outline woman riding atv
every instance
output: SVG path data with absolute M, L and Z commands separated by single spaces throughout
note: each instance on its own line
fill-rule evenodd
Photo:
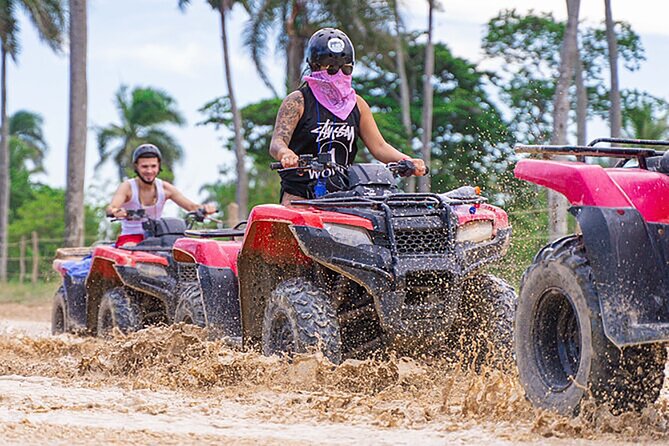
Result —
M 306 57 L 309 73 L 300 87 L 285 98 L 279 108 L 270 147 L 270 154 L 286 168 L 298 167 L 299 155 L 310 154 L 316 156 L 320 153 L 331 152 L 337 165 L 348 166 L 354 162 L 357 152 L 357 140 L 359 135 L 372 155 L 379 161 L 386 163 L 410 159 L 415 166 L 415 176 L 425 175 L 426 169 L 423 160 L 410 158 L 387 143 L 379 131 L 369 106 L 365 100 L 356 94 L 352 86 L 352 73 L 355 62 L 355 53 L 352 43 L 346 34 L 338 29 L 324 28 L 313 34 L 308 43 Z M 344 173 L 335 168 L 329 168 L 318 174 L 305 175 L 292 171 L 281 171 L 281 203 L 285 205 L 296 199 L 319 197 L 338 188 L 344 180 Z

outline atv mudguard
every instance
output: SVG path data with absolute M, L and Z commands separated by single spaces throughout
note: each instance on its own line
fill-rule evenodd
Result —
M 516 166 L 515 173 L 517 177 L 552 189 L 565 195 L 572 205 L 570 211 L 577 219 L 582 231 L 585 250 L 594 275 L 605 332 L 608 338 L 619 347 L 637 344 L 669 340 L 669 228 L 669 176 L 640 169 L 605 169 L 600 166 L 578 163 L 541 160 L 522 160 Z
M 175 260 L 182 264 L 196 264 L 197 277 L 204 305 L 205 315 L 208 328 L 215 331 L 218 335 L 237 338 L 241 336 L 241 328 L 239 294 L 237 279 L 237 257 L 243 243 L 232 241 L 218 241 L 209 239 L 183 238 L 176 241 L 173 252 Z
M 333 212 L 323 211 L 305 207 L 272 205 L 262 205 L 254 208 L 249 218 L 242 248 L 238 258 L 239 283 L 242 329 L 245 344 L 259 342 L 261 337 L 265 300 L 279 283 L 294 277 L 310 277 L 315 261 L 307 255 L 299 244 L 293 229 L 296 226 L 318 228 L 322 229 L 324 222 L 345 224 L 372 229 L 372 223 L 364 218 Z
M 167 266 L 168 262 L 166 258 L 156 255 L 139 251 L 127 251 L 111 246 L 97 246 L 93 252 L 93 257 L 90 271 L 85 283 L 87 297 L 86 302 L 87 328 L 92 331 L 96 330 L 99 304 L 103 294 L 109 289 L 125 285 L 132 287 L 138 287 L 133 282 L 136 277 L 136 265 L 141 262 Z M 175 289 L 173 284 L 164 289 Z

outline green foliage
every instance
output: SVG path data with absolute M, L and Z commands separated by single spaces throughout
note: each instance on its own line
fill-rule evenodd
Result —
M 42 130 L 43 121 L 40 115 L 23 110 L 22 109 L 9 117 L 9 130 L 10 138 L 9 142 L 10 160 L 10 207 L 9 218 L 10 224 L 14 219 L 18 208 L 32 198 L 34 185 L 31 178 L 34 174 L 44 172 L 43 161 L 48 149 Z
M 531 11 L 526 15 L 522 15 L 513 10 L 504 10 L 488 22 L 487 32 L 482 41 L 482 47 L 487 57 L 502 62 L 500 69 L 490 75 L 490 80 L 499 88 L 501 100 L 511 109 L 510 130 L 515 138 L 526 143 L 535 143 L 548 141 L 552 132 L 551 114 L 560 61 L 560 51 L 566 25 L 564 21 L 557 21 L 550 13 L 535 13 Z M 605 72 L 608 67 L 608 50 L 604 25 L 597 27 L 579 26 L 581 56 L 589 104 L 588 111 L 590 115 L 605 115 L 609 110 L 608 77 Z M 619 55 L 628 70 L 636 70 L 644 57 L 644 52 L 639 37 L 626 22 L 617 22 L 616 30 Z
M 280 186 L 279 177 L 276 173 L 269 170 L 269 164 L 274 161 L 269 154 L 269 147 L 276 115 L 282 100 L 275 98 L 258 101 L 241 109 L 242 126 L 246 151 L 252 161 L 249 171 L 249 210 L 256 205 L 264 203 L 274 203 L 278 202 Z M 228 97 L 219 97 L 204 105 L 199 111 L 205 115 L 206 119 L 198 124 L 205 125 L 213 125 L 218 130 L 225 130 L 232 127 L 232 116 L 230 108 Z M 206 201 L 215 201 L 223 207 L 228 203 L 235 201 L 235 180 L 231 179 L 232 173 L 226 170 L 220 171 L 224 178 L 214 183 L 205 185 L 200 189 L 208 195 Z M 232 151 L 234 142 L 231 132 L 222 137 L 224 149 Z
M 183 149 L 173 136 L 163 127 L 168 124 L 182 125 L 186 122 L 177 107 L 176 102 L 169 94 L 161 90 L 150 87 L 136 87 L 130 91 L 127 86 L 121 85 L 115 96 L 115 104 L 119 113 L 120 124 L 112 124 L 96 128 L 100 158 L 98 167 L 110 159 L 116 164 L 120 182 L 124 177 L 133 176 L 132 153 L 137 146 L 144 143 L 151 143 L 159 147 L 163 156 L 162 163 L 163 170 L 161 177 L 172 182 L 174 166 L 183 157 Z
M 437 42 L 435 46 L 434 97 L 434 118 L 432 138 L 432 186 L 434 191 L 444 191 L 469 183 L 493 188 L 508 169 L 511 155 L 508 143 L 509 137 L 504 120 L 484 89 L 484 74 L 478 71 L 475 65 L 461 58 L 453 56 L 446 45 Z M 380 131 L 389 142 L 409 154 L 412 149 L 405 147 L 407 138 L 401 125 L 400 80 L 394 72 L 386 71 L 372 59 L 366 58 L 362 60 L 369 68 L 353 79 L 356 92 L 366 99 L 372 109 Z M 421 78 L 424 70 L 424 44 L 417 43 L 414 35 L 408 46 L 407 74 L 410 90 L 412 131 L 414 135 L 421 135 L 421 117 L 423 101 Z
M 19 254 L 19 247 L 18 242 L 22 236 L 30 241 L 32 232 L 37 232 L 40 242 L 40 253 L 41 260 L 40 271 L 48 271 L 56 249 L 62 246 L 65 232 L 64 220 L 65 194 L 64 190 L 43 185 L 38 185 L 33 188 L 31 199 L 23 203 L 16 211 L 15 219 L 9 226 L 9 237 L 12 242 L 9 248 L 9 258 L 17 258 Z M 86 205 L 85 214 L 85 238 L 88 244 L 93 242 L 97 237 L 99 223 L 98 210 Z M 18 270 L 17 263 L 11 263 L 8 268 L 10 275 Z M 27 255 L 32 256 L 32 246 L 28 242 Z
M 19 29 L 19 22 L 17 16 L 17 10 L 23 9 L 35 27 L 41 40 L 54 50 L 59 51 L 63 41 L 63 33 L 66 27 L 65 4 L 64 0 L 43 0 L 39 1 L 29 0 L 5 0 L 0 3 L 0 40 L 5 50 L 15 61 L 20 51 L 20 46 L 18 37 Z
M 661 140 L 666 140 L 669 136 L 669 104 L 666 100 L 655 97 L 647 93 L 634 90 L 630 91 L 623 91 L 622 97 L 623 107 L 623 130 L 626 136 L 631 138 Z

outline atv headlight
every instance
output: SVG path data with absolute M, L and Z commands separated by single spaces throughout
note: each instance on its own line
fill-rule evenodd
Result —
M 167 271 L 161 266 L 150 263 L 137 263 L 136 265 L 137 271 L 146 276 L 153 277 L 158 277 L 167 276 Z
M 326 231 L 330 234 L 333 239 L 339 243 L 345 244 L 351 246 L 368 245 L 372 244 L 371 238 L 366 229 L 359 227 L 347 225 L 331 223 L 324 223 L 323 226 Z
M 493 232 L 493 225 L 492 221 L 471 221 L 457 228 L 456 236 L 456 240 L 462 242 L 479 242 L 489 240 L 492 238 Z

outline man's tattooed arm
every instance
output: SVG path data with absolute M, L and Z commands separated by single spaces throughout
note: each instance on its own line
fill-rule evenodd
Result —
M 297 156 L 290 149 L 288 145 L 299 120 L 304 110 L 304 99 L 301 91 L 294 91 L 283 100 L 278 112 L 272 137 L 270 147 L 270 154 L 273 158 L 283 162 L 284 167 L 290 167 L 285 164 L 292 164 L 293 158 L 297 164 Z M 288 157 L 285 163 L 283 157 Z

